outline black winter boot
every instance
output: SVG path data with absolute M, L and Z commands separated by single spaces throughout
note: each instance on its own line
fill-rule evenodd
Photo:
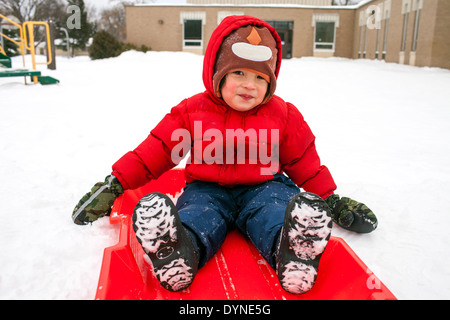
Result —
M 277 254 L 277 274 L 282 286 L 287 292 L 295 294 L 303 294 L 310 290 L 314 285 L 317 275 L 320 258 L 325 249 L 331 234 L 332 223 L 331 216 L 331 211 L 325 201 L 315 194 L 305 192 L 298 194 L 291 199 L 286 209 L 284 224 L 281 232 L 280 243 Z
M 135 207 L 132 219 L 133 221 L 133 226 L 136 236 L 144 251 L 149 257 L 152 263 L 155 275 L 163 287 L 171 291 L 180 291 L 190 286 L 193 281 L 198 269 L 198 255 L 194 248 L 192 241 L 182 225 L 177 210 L 170 198 L 161 193 L 150 193 L 142 198 Z

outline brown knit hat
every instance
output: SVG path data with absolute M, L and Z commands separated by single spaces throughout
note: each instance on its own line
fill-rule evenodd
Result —
M 222 80 L 227 73 L 233 70 L 239 69 L 248 70 L 256 73 L 264 78 L 269 82 L 269 86 L 264 103 L 272 97 L 276 88 L 276 69 L 278 52 L 276 42 L 270 31 L 265 27 L 261 27 L 250 25 L 246 25 L 232 32 L 224 39 L 218 52 L 214 68 L 213 83 L 214 90 L 217 97 L 221 97 L 220 89 L 219 87 Z

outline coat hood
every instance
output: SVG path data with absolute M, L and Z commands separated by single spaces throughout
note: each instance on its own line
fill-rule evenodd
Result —
M 210 39 L 205 53 L 203 67 L 203 80 L 205 87 L 212 99 L 221 104 L 225 104 L 218 94 L 218 83 L 226 73 L 229 66 L 228 72 L 233 67 L 246 67 L 266 74 L 270 77 L 269 92 L 265 100 L 266 103 L 273 95 L 276 88 L 276 79 L 278 76 L 282 59 L 282 46 L 280 38 L 274 28 L 263 20 L 250 16 L 242 15 L 226 17 L 213 32 Z M 255 29 L 259 31 L 264 41 L 272 41 L 271 47 L 273 56 L 269 58 L 275 60 L 274 65 L 269 68 L 270 63 L 256 61 L 253 59 L 248 60 L 245 55 L 248 51 L 243 42 L 237 44 L 244 45 L 243 49 L 244 57 L 240 53 L 232 58 L 232 62 L 223 67 L 222 56 L 220 62 L 218 61 L 219 55 L 224 55 L 223 50 L 230 50 L 228 44 L 224 44 L 225 40 L 240 37 L 235 31 L 246 26 L 250 33 Z M 221 70 L 214 70 L 218 67 Z M 233 37 L 227 37 L 233 34 Z M 247 46 L 252 49 L 250 45 Z

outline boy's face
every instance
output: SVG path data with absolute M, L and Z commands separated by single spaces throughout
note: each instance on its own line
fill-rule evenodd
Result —
M 221 95 L 225 102 L 234 110 L 244 112 L 252 109 L 262 103 L 267 92 L 268 87 L 268 83 L 264 78 L 253 72 L 246 70 L 235 70 L 228 73 L 226 76 L 225 82 L 221 89 Z

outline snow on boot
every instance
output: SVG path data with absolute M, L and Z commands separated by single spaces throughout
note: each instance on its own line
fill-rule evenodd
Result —
M 193 246 L 192 241 L 182 225 L 176 208 L 170 198 L 163 194 L 159 193 L 152 193 L 143 197 L 137 204 L 132 217 L 135 234 L 144 251 L 151 260 L 155 274 L 158 280 L 165 289 L 176 292 L 187 288 L 193 281 L 198 269 L 198 256 Z
M 286 209 L 284 224 L 281 233 L 280 242 L 277 254 L 277 274 L 283 289 L 290 293 L 297 294 L 303 294 L 310 290 L 314 285 L 317 275 L 320 258 L 325 249 L 331 234 L 332 223 L 331 216 L 331 211 L 325 201 L 315 194 L 303 192 L 298 194 L 291 199 Z

